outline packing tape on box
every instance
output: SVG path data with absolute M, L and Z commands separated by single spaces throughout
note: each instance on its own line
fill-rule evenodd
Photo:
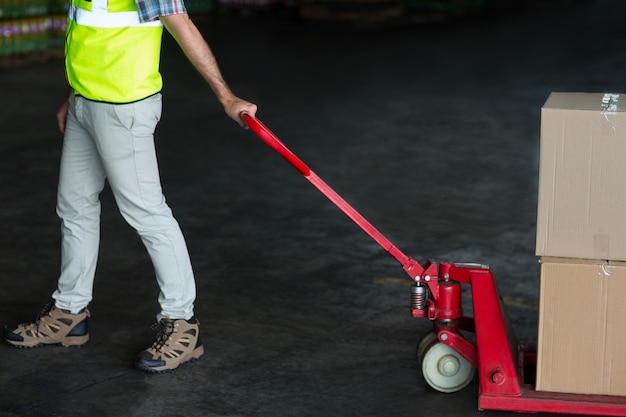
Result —
M 617 111 L 617 103 L 619 100 L 619 94 L 612 94 L 606 93 L 602 98 L 602 111 Z
M 601 110 L 603 111 L 614 112 L 618 110 L 618 108 L 619 94 L 614 94 L 606 93 L 603 97 L 601 106 Z
M 615 113 L 618 109 L 619 94 L 604 93 L 601 104 L 601 111 L 603 116 L 607 123 L 602 124 L 602 134 L 606 136 L 615 136 L 617 132 L 617 126 L 610 116 Z

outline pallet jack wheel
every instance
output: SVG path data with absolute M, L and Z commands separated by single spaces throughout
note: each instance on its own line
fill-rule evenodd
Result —
M 425 379 L 430 386 L 438 391 L 447 393 L 456 392 L 462 389 L 470 383 L 475 373 L 475 368 L 464 358 L 452 348 L 440 342 L 435 342 L 425 352 L 422 361 L 422 372 Z

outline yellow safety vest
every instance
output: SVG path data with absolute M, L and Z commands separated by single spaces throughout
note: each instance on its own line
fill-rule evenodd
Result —
M 65 48 L 65 61 L 67 80 L 76 93 L 92 100 L 116 103 L 128 103 L 142 99 L 160 91 L 162 87 L 162 80 L 159 67 L 163 27 L 160 21 L 140 23 L 135 0 L 71 0 L 69 9 Z

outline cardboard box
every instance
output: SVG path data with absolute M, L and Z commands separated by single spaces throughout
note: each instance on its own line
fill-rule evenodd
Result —
M 574 259 L 541 258 L 541 276 L 536 389 L 540 391 L 626 396 L 626 262 L 595 261 Z
M 541 114 L 541 133 L 536 248 L 536 255 L 544 256 L 626 261 L 626 95 L 594 93 L 552 93 L 544 104 Z

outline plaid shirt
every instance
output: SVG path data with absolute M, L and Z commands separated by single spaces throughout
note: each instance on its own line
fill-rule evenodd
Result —
M 135 0 L 139 15 L 140 22 L 148 22 L 156 20 L 159 16 L 172 15 L 172 14 L 187 13 L 183 0 Z

